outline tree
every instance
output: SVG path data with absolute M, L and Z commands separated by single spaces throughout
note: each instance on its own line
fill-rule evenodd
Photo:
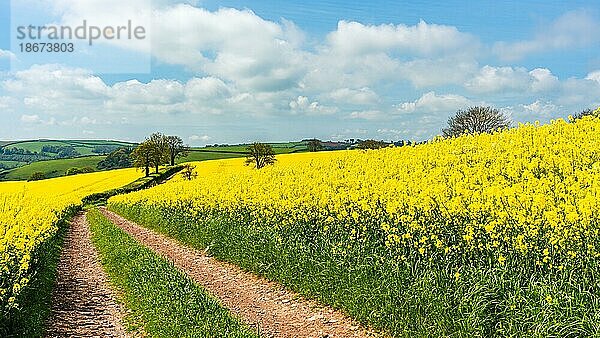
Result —
M 147 178 L 150 174 L 150 168 L 153 164 L 152 158 L 153 154 L 153 147 L 151 143 L 147 140 L 136 147 L 131 154 L 133 161 L 133 166 L 137 168 L 143 168 L 145 171 L 145 175 Z
M 45 177 L 45 173 L 41 172 L 35 172 L 31 174 L 31 175 L 28 179 L 28 181 L 36 181 L 43 180 L 47 177 Z
M 307 147 L 310 152 L 316 152 L 322 150 L 323 150 L 323 145 L 321 141 L 317 139 L 312 139 L 307 141 Z
M 446 137 L 452 137 L 459 136 L 465 133 L 489 133 L 499 129 L 509 128 L 510 122 L 509 118 L 497 109 L 489 106 L 486 107 L 476 106 L 463 110 L 459 110 L 455 116 L 449 118 L 448 123 L 448 127 L 442 130 L 443 136 Z
M 195 168 L 196 167 L 190 164 L 185 164 L 182 171 L 181 172 L 182 177 L 186 180 L 190 181 L 194 179 L 198 176 L 198 173 L 194 170 Z
M 183 157 L 187 156 L 189 149 L 186 145 L 185 147 L 183 140 L 177 136 L 165 136 L 165 141 L 168 151 L 169 158 L 171 167 L 175 165 L 175 161 L 177 157 Z
M 102 170 L 113 169 L 128 168 L 133 165 L 133 160 L 131 154 L 134 148 L 126 147 L 122 147 L 112 152 L 103 160 L 98 163 L 97 167 Z
M 245 163 L 248 165 L 254 164 L 256 169 L 261 169 L 266 166 L 274 164 L 276 160 L 274 151 L 271 145 L 267 144 L 259 143 L 256 142 L 251 145 L 247 147 L 248 154 L 247 154 Z
M 362 150 L 371 149 L 380 149 L 390 145 L 389 144 L 383 141 L 370 140 L 366 140 L 361 142 L 355 147 L 358 149 L 364 149 Z
M 73 168 L 69 168 L 66 172 L 66 176 L 70 176 L 80 174 L 82 173 L 81 169 L 76 167 L 71 167 Z
M 148 142 L 150 146 L 151 161 L 153 166 L 154 166 L 157 174 L 159 173 L 159 167 L 164 164 L 168 163 L 169 160 L 168 155 L 169 154 L 167 145 L 166 138 L 163 134 L 159 133 L 154 133 L 148 138 L 146 142 Z

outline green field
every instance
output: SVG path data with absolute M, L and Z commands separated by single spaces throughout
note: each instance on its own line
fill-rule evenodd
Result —
M 276 154 L 283 154 L 287 153 L 307 151 L 307 148 L 305 142 L 289 142 L 287 143 L 269 143 L 273 148 Z M 244 144 L 239 145 L 215 146 L 197 148 L 192 148 L 196 151 L 213 152 L 233 152 L 245 154 L 248 145 Z
M 224 159 L 242 157 L 245 155 L 241 153 L 235 154 L 237 153 L 223 153 L 217 152 L 195 151 L 190 151 L 188 156 L 177 159 L 177 164 L 189 162 L 194 162 L 212 160 Z
M 4 144 L 0 144 L 0 146 L 10 148 L 18 148 L 40 153 L 44 146 L 68 146 L 72 147 L 83 156 L 95 154 L 91 151 L 98 146 L 111 146 L 115 147 L 130 146 L 134 146 L 135 144 L 126 142 L 116 141 L 92 140 L 32 140 L 29 141 L 4 142 Z
M 63 159 L 35 162 L 12 170 L 2 175 L 1 180 L 11 181 L 26 180 L 35 172 L 44 172 L 47 178 L 64 176 L 67 170 L 74 167 L 81 168 L 89 166 L 97 170 L 98 163 L 106 157 L 104 156 L 87 156 L 89 157 L 84 157 L 69 159 Z

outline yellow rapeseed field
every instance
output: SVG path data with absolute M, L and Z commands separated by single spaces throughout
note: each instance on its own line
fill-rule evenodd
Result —
M 559 119 L 548 125 L 530 124 L 492 134 L 468 135 L 451 139 L 437 139 L 423 145 L 368 151 L 349 151 L 286 155 L 279 156 L 275 165 L 262 170 L 254 170 L 244 166 L 241 159 L 215 161 L 196 164 L 200 176 L 191 182 L 180 180 L 148 190 L 111 198 L 110 203 L 116 205 L 143 205 L 164 208 L 186 208 L 191 215 L 224 214 L 251 227 L 266 225 L 292 227 L 296 224 L 310 222 L 319 226 L 322 235 L 334 227 L 345 226 L 354 243 L 361 243 L 370 231 L 382 233 L 388 249 L 397 253 L 397 260 L 407 260 L 409 256 L 426 259 L 447 259 L 485 254 L 499 266 L 507 266 L 526 256 L 542 268 L 559 271 L 573 267 L 581 267 L 600 256 L 600 119 L 588 117 L 574 123 Z M 349 243 L 340 243 L 330 250 L 342 252 Z
M 16 301 L 21 290 L 27 286 L 32 272 L 30 268 L 32 256 L 39 245 L 54 235 L 57 230 L 57 221 L 62 217 L 69 207 L 79 205 L 85 196 L 123 186 L 142 176 L 133 169 L 121 170 L 72 176 L 34 182 L 8 182 L 0 183 L 0 301 L 1 309 L 17 306 Z

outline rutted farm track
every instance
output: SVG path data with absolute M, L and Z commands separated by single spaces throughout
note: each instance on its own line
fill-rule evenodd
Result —
M 46 337 L 128 337 L 122 324 L 123 310 L 115 300 L 115 296 L 108 286 L 107 277 L 101 266 L 97 252 L 90 240 L 90 229 L 84 214 L 80 213 L 73 220 L 66 237 L 63 250 L 57 269 L 57 283 L 54 290 L 52 299 L 52 313 L 49 319 Z
M 263 337 L 371 337 L 377 336 L 340 312 L 305 299 L 279 285 L 244 271 L 233 265 L 217 261 L 201 252 L 184 246 L 173 240 L 137 225 L 101 207 L 101 212 L 112 222 L 142 244 L 173 263 L 175 267 L 189 276 L 199 285 L 203 287 L 234 314 Z M 47 337 L 83 336 L 124 337 L 130 336 L 121 325 L 123 310 L 115 300 L 107 282 L 108 278 L 102 269 L 97 253 L 90 240 L 90 230 L 84 214 L 80 214 L 73 221 L 67 237 L 58 270 L 58 282 L 53 295 L 52 315 L 49 321 Z

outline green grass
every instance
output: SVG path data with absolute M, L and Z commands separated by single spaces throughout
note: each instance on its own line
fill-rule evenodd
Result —
M 7 146 L 10 148 L 19 148 L 28 150 L 34 152 L 40 152 L 44 146 L 72 146 L 83 155 L 87 155 L 92 154 L 91 150 L 97 146 L 131 146 L 135 144 L 126 142 L 116 141 L 94 140 L 29 140 L 25 141 L 15 141 L 13 142 L 7 141 L 0 145 L 2 147 Z
M 245 154 L 221 153 L 217 152 L 208 152 L 192 151 L 188 153 L 188 156 L 176 159 L 178 164 L 189 162 L 205 161 L 210 160 L 214 160 L 244 157 Z
M 51 160 L 36 162 L 11 170 L 2 177 L 2 180 L 11 181 L 27 180 L 34 172 L 43 172 L 46 176 L 46 178 L 50 178 L 64 176 L 67 170 L 74 167 L 81 168 L 88 166 L 97 170 L 96 168 L 99 162 L 105 158 L 105 156 L 90 156 L 86 157 L 81 157 L 70 159 L 63 159 Z
M 12 161 L 0 161 L 0 164 L 2 164 L 8 167 L 9 168 L 14 168 L 26 165 L 28 164 L 26 162 Z
M 546 271 L 529 262 L 507 268 L 490 263 L 487 257 L 463 257 L 454 261 L 428 261 L 414 253 L 404 261 L 397 259 L 397 255 L 386 248 L 385 235 L 378 227 L 365 234 L 365 241 L 355 241 L 344 226 L 329 229 L 325 234 L 314 224 L 297 224 L 292 227 L 282 227 L 268 224 L 249 227 L 245 222 L 238 222 L 243 215 L 231 216 L 207 213 L 193 216 L 184 209 L 164 209 L 140 206 L 108 205 L 111 209 L 128 218 L 198 249 L 207 249 L 216 258 L 227 261 L 276 281 L 304 295 L 343 310 L 361 322 L 383 330 L 397 337 L 565 337 L 600 336 L 600 267 L 596 265 L 585 271 L 559 273 Z M 561 300 L 557 303 L 546 301 L 548 295 Z M 458 279 L 453 276 L 458 270 L 460 274 Z
M 139 243 L 108 220 L 97 209 L 89 210 L 88 217 L 91 226 L 93 242 L 100 254 L 103 267 L 108 274 L 111 282 L 115 287 L 123 292 L 122 299 L 127 307 L 132 311 L 129 320 L 135 323 L 142 323 L 146 333 L 153 337 L 258 337 L 250 329 L 246 327 L 215 299 L 183 273 L 178 270 L 170 263 Z
M 30 268 L 36 272 L 33 276 L 28 286 L 21 295 L 19 301 L 21 305 L 19 309 L 5 318 L 0 318 L 0 337 L 41 337 L 45 329 L 46 321 L 51 311 L 52 291 L 55 285 L 57 264 L 59 260 L 65 235 L 68 228 L 68 223 L 71 218 L 79 209 L 74 208 L 65 214 L 64 218 L 58 222 L 58 232 L 36 249 L 32 261 L 34 262 Z

